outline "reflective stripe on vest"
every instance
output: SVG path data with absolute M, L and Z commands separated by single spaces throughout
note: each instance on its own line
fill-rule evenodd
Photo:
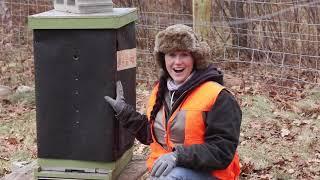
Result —
M 182 111 L 185 113 L 184 134 L 185 135 L 183 145 L 188 146 L 194 144 L 201 144 L 205 143 L 204 139 L 205 129 L 205 122 L 203 112 L 207 112 L 211 110 L 220 92 L 224 87 L 214 82 L 206 82 L 198 87 L 192 91 L 173 113 L 168 121 L 166 132 L 166 137 L 165 137 L 168 149 L 163 148 L 160 144 L 156 142 L 155 138 L 154 133 L 152 133 L 153 142 L 150 146 L 151 153 L 147 161 L 147 166 L 150 171 L 152 167 L 155 160 L 161 155 L 172 151 L 174 144 L 170 139 L 171 131 L 170 127 L 178 113 Z M 220 179 L 227 180 L 235 179 L 239 176 L 240 172 L 240 168 L 238 154 L 236 153 L 232 161 L 226 169 L 220 170 L 216 170 L 212 171 L 212 175 Z M 149 119 L 154 104 L 155 104 L 157 89 L 158 91 L 158 84 L 153 90 L 150 97 L 149 104 L 147 110 L 147 115 Z M 153 123 L 152 124 L 152 132 L 153 132 Z

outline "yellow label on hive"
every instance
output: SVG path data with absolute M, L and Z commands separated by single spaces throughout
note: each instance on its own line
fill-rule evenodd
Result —
M 127 49 L 119 51 L 117 51 L 117 71 L 121 71 L 122 70 L 136 67 L 136 48 L 132 48 L 134 49 Z

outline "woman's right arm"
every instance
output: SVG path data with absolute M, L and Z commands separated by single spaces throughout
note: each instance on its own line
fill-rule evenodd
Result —
M 136 112 L 132 106 L 126 104 L 124 108 L 120 113 L 116 115 L 116 118 L 120 121 L 121 125 L 125 128 L 136 137 L 136 139 L 140 141 L 143 144 L 148 145 L 152 143 L 151 126 L 146 115 L 141 114 L 138 112 Z

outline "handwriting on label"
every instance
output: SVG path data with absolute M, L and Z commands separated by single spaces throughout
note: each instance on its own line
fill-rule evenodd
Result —
M 117 51 L 117 71 L 121 71 L 122 70 L 136 67 L 136 48 L 132 48 L 134 49 L 127 49 L 119 51 Z

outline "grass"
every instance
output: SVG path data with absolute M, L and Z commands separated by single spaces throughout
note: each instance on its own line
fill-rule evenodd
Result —
M 22 104 L 28 107 L 34 107 L 35 105 L 35 92 L 33 91 L 26 91 L 28 92 L 23 92 L 15 93 L 9 96 L 8 99 L 10 101 L 14 104 Z
M 1 125 L 0 132 L 1 142 L 2 146 L 5 145 L 5 149 L 2 149 L 1 155 L 2 157 L 0 160 L 2 167 L 7 169 L 11 166 L 13 162 L 18 161 L 30 161 L 35 158 L 36 142 L 35 119 L 35 111 L 33 110 L 16 119 L 13 119 L 9 121 L 0 121 L 0 127 Z
M 9 104 L 5 106 L 8 110 L 4 112 L 6 114 L 6 118 L 3 118 L 0 122 L 0 141 L 1 145 L 0 152 L 1 150 L 0 167 L 0 176 L 6 173 L 12 169 L 12 165 L 14 162 L 25 161 L 29 162 L 36 157 L 36 130 L 35 111 L 34 106 L 35 104 L 34 91 L 29 91 L 31 92 L 17 93 L 13 94 L 6 98 Z
M 244 105 L 243 109 L 242 135 L 238 149 L 243 165 L 252 164 L 252 173 L 243 175 L 242 179 L 263 179 L 267 174 L 268 179 L 315 179 L 320 177 L 316 172 L 320 172 L 320 168 L 318 164 L 320 160 L 320 139 L 317 137 L 320 132 L 320 122 L 311 115 L 306 116 L 303 112 L 308 108 L 315 108 L 319 107 L 317 100 L 320 95 L 319 91 L 315 91 L 311 90 L 309 95 L 304 99 L 294 102 L 289 102 L 299 108 L 298 112 L 278 108 L 276 104 L 269 98 L 263 95 L 255 96 L 243 96 L 242 99 Z M 282 129 L 287 129 L 290 133 L 287 135 L 281 134 Z
M 244 106 L 242 109 L 244 117 L 245 118 L 261 118 L 272 117 L 274 116 L 273 111 L 273 110 L 275 107 L 275 106 L 267 97 L 260 95 L 253 96 L 247 95 L 246 95 L 242 97 L 242 99 Z

